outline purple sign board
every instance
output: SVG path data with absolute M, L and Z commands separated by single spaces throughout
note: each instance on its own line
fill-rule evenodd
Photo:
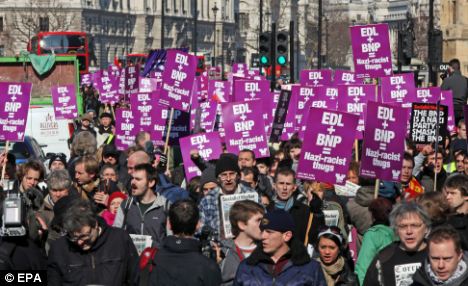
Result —
M 389 29 L 387 24 L 370 24 L 372 25 L 354 26 L 350 27 L 351 38 L 355 73 L 360 76 L 367 77 L 379 77 L 392 75 L 392 59 L 389 36 Z
M 247 64 L 243 63 L 234 63 L 232 69 L 232 73 L 234 74 L 238 73 L 243 74 L 245 74 L 248 69 L 248 68 Z
M 191 150 L 197 150 L 200 156 L 206 161 L 218 159 L 222 152 L 222 147 L 220 138 L 219 133 L 215 132 L 209 133 L 202 133 L 181 138 L 179 140 L 182 156 L 184 164 L 185 176 L 188 182 L 194 177 L 201 175 L 201 172 L 191 159 L 190 154 Z
M 197 57 L 177 50 L 168 50 L 167 53 L 166 61 L 162 79 L 163 80 L 162 87 L 160 91 L 160 102 L 175 109 L 181 110 L 188 113 L 190 110 L 191 94 L 195 80 L 196 73 L 196 69 L 198 61 Z
M 366 122 L 362 150 L 362 157 L 360 175 L 367 177 L 376 178 L 387 181 L 399 182 L 405 147 L 405 141 L 407 117 L 407 111 L 402 107 L 389 104 L 385 104 L 369 101 L 367 107 Z
M 227 81 L 213 80 L 209 80 L 208 85 L 208 100 L 214 100 L 220 103 L 230 102 L 231 87 L 232 83 Z
M 151 115 L 152 111 L 157 105 L 155 104 L 157 101 L 154 93 L 139 93 L 135 94 L 130 94 L 130 101 L 131 109 L 138 123 L 136 127 L 139 131 L 145 131 L 150 132 L 153 128 L 152 124 Z
M 332 82 L 332 70 L 328 69 L 323 69 L 321 70 L 302 70 L 300 74 L 300 82 L 302 85 L 315 86 L 326 85 L 330 85 Z
M 149 78 L 141 77 L 139 79 L 139 93 L 149 93 L 153 92 L 157 90 L 157 80 L 153 78 Z
M 82 74 L 80 77 L 80 83 L 83 87 L 83 85 L 90 86 L 91 86 L 93 81 L 92 76 L 91 74 Z
M 53 86 L 51 89 L 51 93 L 53 102 L 55 117 L 57 119 L 75 119 L 78 115 L 76 99 L 76 92 L 75 87 L 72 83 L 71 85 L 59 86 Z
M 113 104 L 118 101 L 119 78 L 115 78 L 109 74 L 107 70 L 102 70 L 99 75 L 95 77 L 94 83 L 99 92 L 99 99 L 101 103 L 108 104 Z
M 362 139 L 362 132 L 364 129 L 365 110 L 367 102 L 376 100 L 376 86 L 370 85 L 342 85 L 338 87 L 338 92 L 340 100 L 338 102 L 338 110 L 342 110 L 351 113 L 355 114 L 360 115 L 359 124 L 357 129 L 356 138 L 358 139 Z
M 359 116 L 343 112 L 315 108 L 311 108 L 309 113 L 302 151 L 300 157 L 297 172 L 297 177 L 303 179 L 342 185 L 345 183 L 351 157 L 355 132 L 358 122 Z
M 166 134 L 166 128 L 167 120 L 169 116 L 169 112 L 166 106 L 161 104 L 157 104 L 152 110 L 150 115 L 151 115 L 152 128 L 150 132 L 151 136 L 151 140 L 153 141 L 156 146 L 164 146 L 165 142 L 164 138 Z
M 252 150 L 257 158 L 268 157 L 269 153 L 268 142 L 265 133 L 265 128 L 264 124 L 263 113 L 256 108 L 258 104 L 256 101 L 249 101 L 245 102 L 240 102 L 226 103 L 222 104 L 222 111 L 223 125 L 225 133 L 225 140 L 228 152 L 236 154 L 240 151 L 244 149 Z
M 334 76 L 334 83 L 335 85 L 339 85 L 344 84 L 344 85 L 355 84 L 361 84 L 362 82 L 362 80 L 360 80 L 356 79 L 354 72 L 343 70 L 336 70 Z
M 205 102 L 202 102 L 197 110 L 197 117 L 199 114 L 199 118 L 194 119 L 197 124 L 197 120 L 199 120 L 200 128 L 204 130 L 206 131 L 204 132 L 211 132 L 214 130 L 214 126 L 216 121 L 216 117 L 218 105 L 216 101 L 209 101 Z
M 452 91 L 450 90 L 442 90 L 441 92 L 440 101 L 441 99 L 440 104 L 443 105 L 447 106 L 448 110 L 447 128 L 450 133 L 455 131 L 455 121 L 453 105 L 453 98 Z
M 251 100 L 262 99 L 270 95 L 270 82 L 266 80 L 238 80 L 234 82 L 234 101 L 247 101 Z
M 180 144 L 179 143 L 179 138 L 187 136 L 190 134 L 190 113 L 181 111 L 179 110 L 174 110 L 173 118 L 172 123 L 171 129 L 169 137 L 169 143 L 171 146 Z M 166 138 L 166 133 L 164 133 L 164 141 Z
M 0 100 L 0 140 L 5 141 L 22 142 L 24 139 L 30 101 L 32 87 L 32 83 L 24 83 L 0 82 L 0 96 L 3 100 Z
M 125 91 L 127 95 L 130 94 L 138 93 L 139 91 L 139 65 L 134 65 L 136 66 L 129 66 L 125 68 Z
M 312 103 L 311 107 L 323 108 L 328 109 L 335 110 L 337 109 L 338 101 L 338 88 L 333 86 L 322 86 L 316 88 L 316 95 Z
M 135 115 L 131 110 L 121 109 L 117 109 L 116 112 L 116 127 L 115 125 L 116 135 L 115 144 L 118 150 L 125 150 L 130 146 L 134 145 L 136 136 L 139 131 L 138 128 L 138 124 L 137 119 Z
M 440 87 L 429 87 L 427 88 L 417 88 L 416 91 L 416 97 L 415 102 L 428 103 L 436 103 L 439 99 L 441 94 L 441 90 Z
M 403 107 L 407 108 L 411 108 L 412 102 L 418 101 L 415 96 L 416 92 L 414 77 L 413 73 L 405 73 L 381 78 L 381 91 L 382 101 L 385 103 L 396 103 Z

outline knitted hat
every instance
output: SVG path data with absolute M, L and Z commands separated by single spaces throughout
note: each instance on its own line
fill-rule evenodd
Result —
M 280 209 L 276 209 L 267 213 L 262 220 L 260 227 L 262 231 L 267 229 L 280 232 L 285 232 L 290 231 L 294 232 L 295 226 L 294 220 L 291 215 L 287 212 Z
M 112 201 L 118 198 L 121 198 L 123 200 L 127 199 L 127 195 L 121 192 L 115 192 L 113 193 L 109 196 L 108 203 L 107 207 L 110 208 Z
M 66 169 L 67 167 L 66 155 L 62 153 L 54 153 L 56 154 L 52 154 L 49 160 L 49 169 L 50 169 L 53 162 L 58 161 L 62 162 L 64 165 Z
M 108 145 L 104 145 L 102 154 L 104 158 L 105 157 L 111 156 L 114 157 L 118 159 L 119 155 L 119 153 L 115 146 L 111 144 L 106 144 Z
M 240 169 L 238 165 L 237 156 L 231 153 L 226 153 L 228 154 L 222 154 L 216 163 L 215 174 L 216 178 L 217 177 L 222 173 L 226 171 L 233 171 L 239 174 L 240 174 Z
M 200 188 L 202 189 L 204 185 L 210 182 L 212 182 L 217 183 L 217 179 L 215 175 L 215 168 L 210 166 L 211 167 L 209 167 L 203 171 L 200 180 Z

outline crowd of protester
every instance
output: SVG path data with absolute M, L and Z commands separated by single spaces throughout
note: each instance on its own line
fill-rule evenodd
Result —
M 201 171 L 201 175 L 186 182 L 180 162 L 168 157 L 158 148 L 149 148 L 150 134 L 141 131 L 136 137 L 135 144 L 122 152 L 114 146 L 113 115 L 89 98 L 84 101 L 93 108 L 80 117 L 70 142 L 70 158 L 63 154 L 50 154 L 46 164 L 32 160 L 16 167 L 14 155 L 7 153 L 0 154 L 0 165 L 5 168 L 4 181 L 14 181 L 17 190 L 25 200 L 28 211 L 25 217 L 27 235 L 20 237 L 3 236 L 1 240 L 0 269 L 33 270 L 48 270 L 48 285 L 346 285 L 468 285 L 468 179 L 468 164 L 466 126 L 463 118 L 458 121 L 456 131 L 446 144 L 415 146 L 407 141 L 400 182 L 380 182 L 375 198 L 375 180 L 359 177 L 359 162 L 351 162 L 347 179 L 360 187 L 354 197 L 338 195 L 333 184 L 298 179 L 295 174 L 303 143 L 295 137 L 271 147 L 269 158 L 256 158 L 252 150 L 242 150 L 238 154 L 224 153 L 216 160 L 204 161 L 195 149 L 191 154 L 191 159 Z M 241 200 L 234 203 L 229 212 L 229 222 L 234 237 L 227 238 L 224 232 L 219 200 L 222 195 L 256 193 L 258 201 Z M 134 241 L 149 238 L 151 249 L 141 250 Z M 5 200 L 9 192 L 1 192 L 1 201 Z M 336 214 L 331 221 L 326 215 L 331 213 Z M 179 152 L 173 146 L 171 154 Z

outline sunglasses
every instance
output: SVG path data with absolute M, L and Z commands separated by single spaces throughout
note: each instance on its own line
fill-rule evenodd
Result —
M 66 155 L 63 153 L 47 153 L 47 157 L 50 159 L 58 157 L 61 159 L 66 160 Z
M 341 244 L 343 242 L 343 238 L 341 232 L 341 231 L 338 227 L 334 226 L 324 226 L 320 228 L 319 227 L 319 231 L 318 238 L 326 234 L 334 235 L 333 236 L 337 237 Z

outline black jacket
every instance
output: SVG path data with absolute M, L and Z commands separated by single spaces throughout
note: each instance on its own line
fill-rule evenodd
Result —
M 413 282 L 410 286 L 431 286 L 435 285 L 431 280 L 426 270 L 425 269 L 428 263 L 428 260 L 426 260 L 423 266 L 418 269 L 415 273 L 413 277 Z M 446 284 L 442 284 L 440 285 L 451 286 L 463 286 L 468 285 L 468 272 L 466 269 L 465 272 L 459 277 Z M 468 257 L 466 252 L 465 251 L 463 259 L 466 262 L 464 263 L 468 262 Z
M 462 248 L 464 251 L 468 251 L 468 215 L 466 214 L 453 214 L 448 216 L 447 221 L 448 224 L 453 226 L 458 232 L 459 233 L 461 238 Z
M 59 286 L 71 285 L 75 286 L 92 284 L 109 286 L 128 285 L 133 285 L 138 264 L 138 255 L 135 247 L 129 235 L 123 230 L 106 226 L 105 222 L 100 220 L 99 225 L 102 229 L 102 233 L 97 239 L 93 247 L 88 251 L 84 252 L 66 239 L 66 237 L 62 237 L 52 243 L 48 261 L 48 286 L 54 286 L 55 285 Z
M 179 285 L 183 286 L 188 285 L 194 286 L 201 285 L 208 286 L 220 285 L 222 281 L 220 269 L 214 260 L 211 260 L 201 254 L 199 241 L 193 238 L 181 238 L 174 236 L 169 236 L 164 239 L 161 249 L 160 247 L 153 260 L 153 269 L 150 275 L 150 285 L 164 285 L 166 286 Z
M 35 270 L 45 270 L 47 267 L 47 259 L 43 250 L 40 249 L 33 241 L 26 237 L 4 238 L 6 237 L 0 238 L 0 270 L 17 270 L 22 271 Z

